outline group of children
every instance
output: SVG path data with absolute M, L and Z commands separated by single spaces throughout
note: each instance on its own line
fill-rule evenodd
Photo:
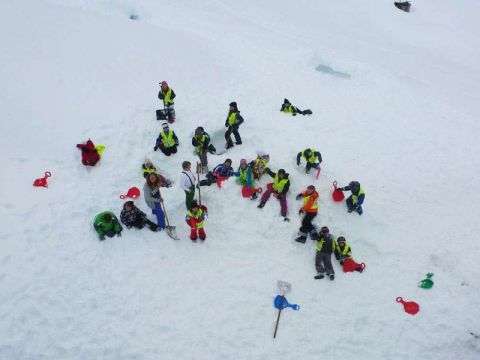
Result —
M 200 161 L 197 165 L 196 176 L 192 171 L 192 162 L 183 161 L 180 179 L 180 186 L 185 192 L 186 215 L 185 220 L 190 227 L 190 239 L 195 242 L 199 238 L 203 241 L 207 237 L 204 225 L 208 215 L 208 210 L 201 202 L 199 190 L 199 199 L 195 200 L 196 189 L 214 184 L 220 187 L 229 177 L 235 177 L 242 188 L 242 196 L 255 200 L 262 191 L 261 187 L 257 188 L 255 184 L 265 173 L 273 179 L 267 184 L 257 207 L 263 208 L 272 195 L 279 200 L 281 215 L 285 221 L 289 221 L 288 212 L 287 195 L 290 189 L 289 174 L 283 169 L 273 172 L 268 165 L 270 158 L 268 154 L 259 153 L 253 161 L 242 159 L 236 171 L 232 168 L 232 159 L 227 159 L 209 171 L 207 153 L 217 153 L 216 148 L 211 144 L 209 134 L 201 127 L 197 127 L 191 142 Z M 351 248 L 343 236 L 336 238 L 332 235 L 327 227 L 323 226 L 319 232 L 313 222 L 318 212 L 318 203 L 319 195 L 314 186 L 310 185 L 296 196 L 296 200 L 303 200 L 303 204 L 299 211 L 302 219 L 298 237 L 294 240 L 304 244 L 309 236 L 316 241 L 315 267 L 317 272 L 314 279 L 321 279 L 327 275 L 330 280 L 334 280 L 334 272 L 331 260 L 332 253 L 341 264 L 347 259 L 351 259 Z M 160 188 L 172 186 L 172 181 L 160 175 L 151 161 L 146 160 L 142 167 L 145 184 L 143 189 L 145 202 L 157 219 L 156 224 L 147 218 L 146 214 L 136 207 L 133 201 L 125 201 L 120 217 L 121 223 L 127 227 L 140 229 L 147 227 L 153 231 L 165 230 L 165 210 Z M 159 150 L 167 157 L 175 154 L 179 145 L 178 137 L 170 126 L 175 120 L 174 100 L 175 92 L 162 80 L 158 97 L 163 101 L 164 109 L 157 111 L 157 119 L 168 120 L 161 125 L 161 130 L 155 142 L 154 151 Z M 233 147 L 232 134 L 237 145 L 243 144 L 238 128 L 244 121 L 236 103 L 231 101 L 225 122 L 226 149 Z M 123 228 L 113 212 L 106 211 L 95 216 L 94 227 L 101 240 L 115 235 L 120 236 Z M 348 212 L 356 212 L 361 216 L 365 194 L 359 182 L 353 181 L 346 186 L 336 189 L 340 191 L 350 191 L 351 195 L 346 200 Z M 315 149 L 308 148 L 296 154 L 297 167 L 304 160 L 307 175 L 312 169 L 317 170 L 316 176 L 318 179 L 322 158 L 321 153 Z M 90 139 L 86 144 L 77 145 L 82 151 L 82 164 L 92 166 L 101 159 Z M 313 113 L 309 110 L 300 110 L 285 99 L 280 111 L 294 116 L 298 114 L 307 115 Z M 204 179 L 200 180 L 200 174 L 205 174 Z M 362 271 L 364 267 L 359 267 L 354 270 Z

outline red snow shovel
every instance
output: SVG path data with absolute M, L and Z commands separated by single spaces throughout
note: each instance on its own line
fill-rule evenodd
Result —
M 258 193 L 258 194 L 262 193 L 262 188 L 255 188 L 244 185 L 242 188 L 242 196 L 245 198 L 251 198 L 254 193 Z
M 51 172 L 47 171 L 46 171 L 43 178 L 38 178 L 34 180 L 33 185 L 33 186 L 38 187 L 43 187 L 48 188 L 48 183 L 47 181 L 48 177 L 51 177 Z
M 418 303 L 411 301 L 404 301 L 402 297 L 397 297 L 396 300 L 396 302 L 403 304 L 405 312 L 411 315 L 416 315 L 419 311 L 420 307 Z
M 342 191 L 337 188 L 337 183 L 335 180 L 333 183 L 333 187 L 334 189 L 332 193 L 332 197 L 335 202 L 339 202 L 343 201 L 345 197 Z
M 131 187 L 127 192 L 127 194 L 124 194 L 120 195 L 120 199 L 131 198 L 135 199 L 139 197 L 140 195 L 140 190 L 136 187 Z
M 354 271 L 363 272 L 366 266 L 365 263 L 356 263 L 352 258 L 348 258 L 343 261 L 343 271 L 346 272 L 352 272 Z

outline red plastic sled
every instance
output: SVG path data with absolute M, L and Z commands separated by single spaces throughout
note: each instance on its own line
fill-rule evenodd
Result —
M 346 272 L 352 272 L 354 271 L 363 272 L 366 266 L 365 263 L 356 263 L 352 258 L 348 258 L 343 261 L 343 271 Z
M 254 188 L 244 185 L 242 188 L 242 196 L 245 198 L 251 198 L 255 192 L 259 194 L 262 193 L 262 188 Z
M 38 178 L 34 180 L 33 185 L 33 186 L 38 187 L 43 187 L 48 188 L 48 180 L 47 182 L 48 177 L 51 177 L 51 173 L 50 171 L 46 171 L 43 178 Z
M 337 188 L 337 183 L 335 180 L 333 183 L 333 188 L 332 197 L 335 202 L 339 202 L 343 201 L 345 197 L 342 191 Z
M 412 315 L 416 315 L 419 311 L 420 307 L 419 304 L 413 301 L 404 301 L 402 297 L 397 297 L 396 300 L 396 302 L 403 304 L 405 312 Z
M 127 194 L 124 194 L 120 195 L 120 199 L 131 198 L 135 199 L 139 197 L 140 195 L 140 190 L 136 187 L 132 187 L 128 190 Z

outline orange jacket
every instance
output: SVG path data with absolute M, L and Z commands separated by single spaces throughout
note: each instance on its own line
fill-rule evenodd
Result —
M 302 193 L 304 203 L 302 209 L 304 211 L 307 213 L 317 213 L 318 209 L 318 201 L 319 195 L 315 190 L 312 194 L 307 194 L 306 191 Z

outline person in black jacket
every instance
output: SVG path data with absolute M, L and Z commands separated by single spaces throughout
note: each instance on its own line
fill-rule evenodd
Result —
M 201 168 L 202 166 L 201 172 L 204 173 L 208 172 L 208 163 L 207 152 L 214 154 L 216 151 L 215 147 L 210 143 L 210 138 L 209 134 L 205 131 L 203 127 L 197 127 L 195 131 L 194 137 L 192 139 L 192 144 L 195 148 L 195 152 L 199 157 L 201 164 Z
M 290 184 L 289 175 L 284 169 L 279 169 L 276 174 L 272 172 L 268 167 L 264 170 L 274 179 L 273 183 L 267 184 L 267 190 L 263 194 L 259 203 L 258 208 L 263 208 L 265 204 L 273 193 L 275 197 L 277 197 L 280 202 L 281 208 L 281 214 L 284 218 L 284 221 L 289 221 L 287 214 L 288 209 L 287 204 L 286 195 L 289 189 Z
M 129 229 L 133 227 L 138 229 L 142 229 L 147 224 L 152 231 L 157 231 L 158 226 L 147 218 L 146 214 L 139 209 L 135 206 L 133 201 L 127 201 L 124 205 L 120 215 L 121 222 Z
M 358 181 L 351 181 L 348 186 L 337 188 L 338 190 L 343 191 L 351 191 L 351 195 L 347 198 L 346 202 L 347 208 L 349 213 L 356 211 L 360 215 L 362 215 L 363 211 L 362 205 L 365 199 L 365 193 L 363 189 Z
M 323 279 L 325 273 L 331 279 L 329 280 L 334 280 L 334 272 L 331 260 L 331 256 L 335 249 L 335 241 L 333 237 L 329 232 L 328 227 L 324 226 L 321 230 L 317 240 L 316 248 L 315 267 L 318 274 L 313 278 L 318 279 Z
M 296 107 L 291 104 L 288 99 L 285 98 L 280 110 L 281 111 L 285 113 L 289 113 L 293 116 L 295 116 L 298 114 L 307 115 L 311 115 L 312 113 L 313 112 L 309 109 L 303 110 L 303 111 Z
M 231 137 L 232 132 L 235 139 L 235 144 L 239 145 L 243 143 L 242 142 L 240 135 L 238 131 L 239 127 L 244 121 L 243 117 L 241 116 L 237 106 L 237 102 L 231 102 L 229 105 L 229 111 L 225 122 L 225 126 L 227 129 L 225 133 L 226 144 L 226 148 L 228 149 L 234 146 Z

